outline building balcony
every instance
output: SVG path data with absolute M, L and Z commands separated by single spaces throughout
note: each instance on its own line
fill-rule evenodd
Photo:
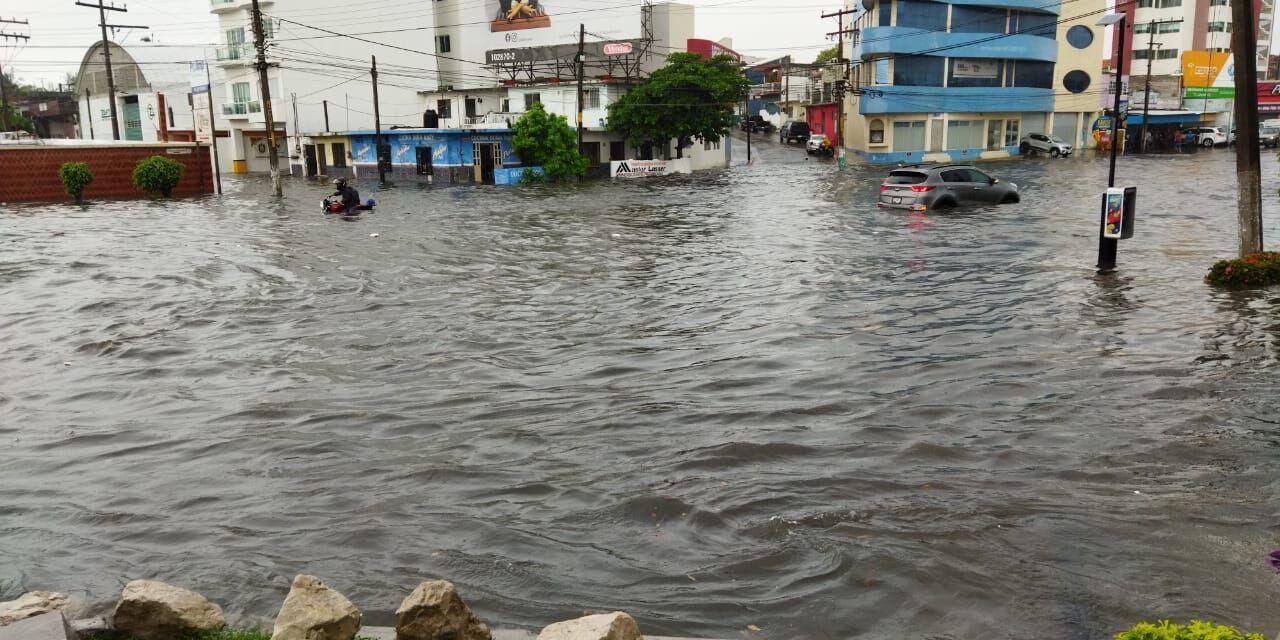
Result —
M 251 64 L 254 60 L 256 52 L 253 46 L 248 43 L 241 43 L 222 47 L 218 47 L 215 51 L 216 61 L 221 64 L 232 66 L 239 64 Z
M 222 115 L 230 119 L 248 119 L 251 115 L 261 113 L 262 109 L 260 101 L 255 100 L 251 101 L 226 103 L 222 103 Z
M 252 0 L 210 0 L 211 12 L 216 14 L 227 13 L 251 6 Z M 273 0 L 260 0 L 259 4 L 264 7 L 273 4 Z
M 932 55 L 956 58 L 985 58 L 1057 62 L 1058 44 L 1054 38 L 1025 34 L 1010 35 L 992 39 L 993 34 L 940 32 L 910 27 L 873 27 L 864 30 L 862 40 L 855 54 L 864 59 L 878 56 L 898 54 L 909 55 L 941 49 Z
M 1049 112 L 1054 110 L 1054 90 L 1045 88 L 1013 87 L 935 87 L 876 85 L 864 88 L 865 93 L 859 98 L 858 106 L 860 114 L 927 113 L 970 113 Z

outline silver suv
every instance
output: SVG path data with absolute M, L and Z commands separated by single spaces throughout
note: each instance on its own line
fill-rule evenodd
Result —
M 1073 151 L 1073 146 L 1059 138 L 1041 133 L 1031 133 L 1021 138 L 1019 149 L 1024 156 L 1030 151 L 1036 151 L 1046 153 L 1052 157 L 1069 157 Z
M 974 167 L 965 165 L 921 166 L 917 165 L 893 170 L 881 185 L 878 206 L 882 207 L 920 211 L 951 208 L 963 204 L 1003 204 L 1020 202 L 1017 184 L 1002 182 Z

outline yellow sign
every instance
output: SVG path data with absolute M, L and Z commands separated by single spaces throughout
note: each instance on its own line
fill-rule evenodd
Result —
M 1182 55 L 1183 83 L 1185 88 L 1202 88 L 1218 86 L 1225 86 L 1221 84 L 1225 76 L 1224 71 L 1230 66 L 1232 53 L 1228 52 L 1188 51 Z

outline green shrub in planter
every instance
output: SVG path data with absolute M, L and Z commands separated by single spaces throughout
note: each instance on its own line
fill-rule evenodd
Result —
M 177 162 L 161 156 L 153 156 L 139 161 L 132 174 L 133 185 L 140 190 L 152 193 L 158 193 L 168 198 L 180 182 L 183 172 L 183 165 Z
M 1254 253 L 1242 259 L 1220 261 L 1213 266 L 1205 279 L 1206 283 L 1218 286 L 1233 288 L 1258 287 L 1280 284 L 1280 253 L 1272 252 Z
M 1115 640 L 1266 640 L 1261 634 L 1246 634 L 1232 627 L 1201 621 L 1192 621 L 1186 625 L 1177 625 L 1164 620 L 1157 624 L 1147 623 L 1139 623 L 1130 629 L 1115 636 Z
M 77 203 L 82 201 L 83 194 L 86 188 L 93 183 L 94 177 L 87 164 L 83 162 L 69 162 L 63 164 L 59 170 L 59 175 L 67 194 L 73 198 Z

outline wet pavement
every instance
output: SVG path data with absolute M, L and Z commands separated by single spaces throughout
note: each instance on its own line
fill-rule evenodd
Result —
M 379 210 L 352 222 L 318 214 L 325 186 L 290 180 L 285 202 L 272 201 L 262 180 L 229 181 L 228 196 L 193 201 L 16 207 L 0 220 L 0 446 L 0 599 L 33 588 L 54 588 L 106 602 L 127 578 L 158 577 L 199 589 L 241 617 L 272 616 L 294 573 L 320 574 L 381 624 L 418 579 L 447 576 L 490 622 L 533 628 L 586 611 L 627 609 L 650 634 L 738 637 L 754 624 L 759 638 L 1104 638 L 1142 618 L 1204 616 L 1273 635 L 1280 630 L 1276 573 L 1266 558 L 1277 546 L 1280 292 L 1217 292 L 1200 282 L 1210 263 L 1235 251 L 1234 160 L 1226 151 L 1122 160 L 1120 176 L 1141 188 L 1138 238 L 1122 243 L 1117 276 L 1095 276 L 1097 198 L 1107 174 L 1101 159 L 1004 161 L 985 167 L 1022 188 L 1022 204 L 918 216 L 873 208 L 882 169 L 835 169 L 775 142 L 758 145 L 754 166 L 647 182 L 532 188 L 372 188 Z M 1278 238 L 1277 163 L 1265 158 L 1269 238 Z

